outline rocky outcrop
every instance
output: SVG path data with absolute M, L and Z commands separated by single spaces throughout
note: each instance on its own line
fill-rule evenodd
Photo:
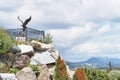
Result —
M 37 80 L 35 73 L 34 73 L 30 67 L 25 67 L 17 73 L 16 76 L 18 80 Z M 43 78 L 43 80 L 44 80 L 44 79 Z
M 14 63 L 12 63 L 12 67 L 15 68 L 21 69 L 20 70 L 16 75 L 18 80 L 47 80 L 52 80 L 52 79 L 54 75 L 54 71 L 56 59 L 58 58 L 59 54 L 60 53 L 56 50 L 54 50 L 54 45 L 52 43 L 48 44 L 43 43 L 35 41 L 31 41 L 29 45 L 22 44 L 17 46 L 13 47 L 13 50 L 10 52 L 13 52 L 8 55 L 10 55 L 10 59 L 13 59 L 14 61 Z M 37 79 L 36 78 L 35 72 L 34 72 L 30 69 L 32 68 L 26 67 L 26 63 L 35 64 L 33 65 L 38 65 L 40 71 L 40 75 L 38 77 L 37 75 Z M 13 58 L 14 56 L 14 60 Z M 4 68 L 4 65 L 3 66 Z
M 18 45 L 18 47 L 20 50 L 21 51 L 18 57 L 19 58 L 16 58 L 15 62 L 13 64 L 13 68 L 17 68 L 21 69 L 25 67 L 27 65 L 25 64 L 30 62 L 30 58 L 34 55 L 34 50 L 32 46 L 28 45 L 21 44 L 23 45 Z
M 40 75 L 38 76 L 38 80 L 50 80 L 50 77 L 49 72 L 47 66 L 48 65 L 39 65 L 38 67 L 40 71 Z
M 37 41 L 34 41 L 34 40 L 30 42 L 31 44 L 36 50 L 43 51 L 47 50 L 54 47 L 55 46 L 51 43 L 49 44 L 45 44 Z
M 26 66 L 26 64 L 30 62 L 30 59 L 28 55 L 22 55 L 18 58 L 17 58 L 13 65 L 13 68 L 17 68 L 21 69 Z

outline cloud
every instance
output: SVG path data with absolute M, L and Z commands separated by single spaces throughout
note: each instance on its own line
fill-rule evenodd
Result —
M 20 0 L 19 3 L 17 0 L 11 1 L 7 0 L 3 0 L 1 1 L 0 2 L 0 11 L 7 12 L 11 12 L 15 10 L 20 6 L 22 6 L 20 5 L 22 4 Z
M 105 0 L 107 1 L 101 0 L 100 1 L 94 0 L 83 0 L 81 5 L 81 9 L 79 10 L 81 10 L 81 14 L 83 14 L 82 17 L 83 15 L 83 19 L 88 20 L 101 21 L 101 20 L 108 21 L 114 20 L 119 18 L 120 14 L 119 16 L 119 7 L 120 1 L 119 0 L 113 1 L 115 0 Z
M 90 57 L 96 56 L 103 57 L 115 57 L 119 58 L 120 54 L 119 55 L 120 51 L 120 40 L 119 42 L 120 36 L 120 28 L 119 30 L 117 25 L 112 26 L 112 28 L 109 24 L 105 24 L 101 27 L 96 29 L 96 33 L 95 31 L 93 36 L 92 34 L 92 38 L 91 36 L 90 39 L 85 41 L 85 42 L 82 43 L 78 42 L 78 44 L 74 45 L 69 49 L 64 52 L 66 53 L 62 55 L 64 55 L 67 54 L 69 58 L 66 58 L 67 60 L 72 59 L 76 61 L 79 61 L 79 59 L 81 60 L 85 60 L 89 58 Z M 74 59 L 77 54 L 79 58 L 78 60 L 76 59 Z M 90 34 L 90 33 L 91 32 L 87 33 Z M 70 53 L 71 55 L 71 56 L 69 55 Z M 81 40 L 80 38 L 79 40 Z M 103 34 L 105 35 L 102 35 Z
M 101 27 L 100 28 L 97 33 L 97 35 L 101 35 L 112 30 L 110 29 L 111 25 L 109 24 L 105 24 Z
M 119 42 L 120 36 L 120 30 L 119 26 L 120 24 L 118 23 L 111 24 L 111 22 L 107 22 L 103 24 L 97 24 L 93 22 L 87 22 L 83 24 L 85 25 L 73 26 L 72 27 L 65 29 L 53 29 L 46 31 L 49 32 L 53 37 L 53 39 L 57 48 L 62 48 L 61 51 L 62 49 L 61 53 L 65 60 L 70 61 L 81 61 L 86 60 L 91 57 L 93 56 L 106 57 L 118 57 L 120 50 L 120 40 Z M 116 55 L 113 55 L 114 54 Z
M 59 26 L 57 27 L 49 27 L 49 25 L 58 23 L 58 25 L 60 24 L 64 24 L 71 25 L 69 26 L 61 26 L 63 28 L 68 27 L 66 28 L 70 27 L 72 25 L 78 26 L 79 24 L 83 24 L 90 21 L 95 22 L 113 21 L 119 21 L 120 16 L 119 12 L 120 14 L 119 6 L 120 8 L 120 2 L 119 0 L 113 1 L 115 0 L 105 0 L 107 1 L 102 0 L 98 1 L 94 0 L 58 0 L 43 0 L 45 1 L 39 0 L 33 0 L 25 1 L 27 0 L 22 0 L 18 2 L 17 0 L 12 1 L 4 0 L 0 2 L 0 12 L 1 14 L 2 19 L 0 19 L 1 21 L 5 21 L 0 23 L 6 26 L 6 24 L 3 24 L 6 22 L 7 18 L 10 18 L 11 20 L 9 23 L 7 20 L 7 24 L 12 25 L 9 27 L 14 26 L 18 26 L 16 22 L 16 18 L 18 15 L 22 17 L 23 19 L 23 20 L 27 17 L 31 15 L 32 15 L 32 22 L 29 24 L 33 27 L 35 25 L 37 27 L 42 25 L 49 29 L 52 28 L 58 28 Z M 4 15 L 6 16 L 2 17 L 3 15 Z M 7 5 L 10 4 L 12 5 Z M 43 27 L 39 27 L 41 28 Z M 14 25 L 15 24 L 17 25 Z
M 86 38 L 92 36 L 95 30 L 95 28 L 99 28 L 98 27 L 95 23 L 89 22 L 87 22 L 87 23 L 81 26 L 73 26 L 69 28 L 65 29 L 52 29 L 47 31 L 49 34 L 50 32 L 53 37 L 53 40 L 56 42 L 57 46 L 62 47 L 67 47 L 71 45 L 77 41 L 78 40 L 83 39 L 81 38 Z

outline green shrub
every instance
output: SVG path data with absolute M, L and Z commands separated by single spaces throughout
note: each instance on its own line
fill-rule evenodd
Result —
M 7 54 L 0 54 L 0 72 L 8 72 L 9 68 L 12 67 L 13 63 L 15 60 L 15 58 L 17 54 L 9 53 L 5 53 Z
M 9 69 L 9 67 L 4 63 L 0 61 L 0 73 L 7 73 Z
M 11 36 L 8 35 L 6 31 L 0 28 L 0 54 L 3 54 L 9 52 L 9 51 L 12 47 L 14 43 L 14 41 Z
M 17 68 L 10 68 L 8 72 L 9 73 L 15 73 L 15 74 L 20 70 Z
M 111 80 L 120 80 L 120 71 L 116 70 L 113 70 L 109 72 L 108 75 L 110 79 Z
M 36 75 L 38 77 L 40 73 L 39 69 L 37 65 L 33 65 L 29 64 L 28 67 L 31 67 L 34 72 Z
M 43 40 L 42 42 L 47 44 L 52 43 L 52 37 L 49 33 L 47 34 L 46 35 Z

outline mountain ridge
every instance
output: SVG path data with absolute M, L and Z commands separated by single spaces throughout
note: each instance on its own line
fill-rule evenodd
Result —
M 71 69 L 75 69 L 76 68 L 85 66 L 86 67 L 100 68 L 105 68 L 109 67 L 109 62 L 111 62 L 113 67 L 120 67 L 120 59 L 119 58 L 115 58 L 101 57 L 92 57 L 88 59 L 89 60 L 78 62 L 70 62 L 66 61 L 66 63 Z

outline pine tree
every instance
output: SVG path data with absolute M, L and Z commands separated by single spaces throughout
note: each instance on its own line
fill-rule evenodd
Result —
M 109 73 L 112 69 L 112 64 L 113 63 L 109 62 L 109 66 L 108 71 Z
M 61 58 L 60 55 L 56 61 L 55 71 L 54 80 L 68 80 L 69 79 L 68 76 L 66 66 L 64 62 Z
M 46 35 L 43 40 L 42 42 L 47 44 L 52 43 L 52 37 L 49 33 L 47 34 Z
M 85 73 L 84 74 L 84 70 L 82 68 L 78 68 L 73 76 L 73 80 L 88 80 L 88 79 Z

